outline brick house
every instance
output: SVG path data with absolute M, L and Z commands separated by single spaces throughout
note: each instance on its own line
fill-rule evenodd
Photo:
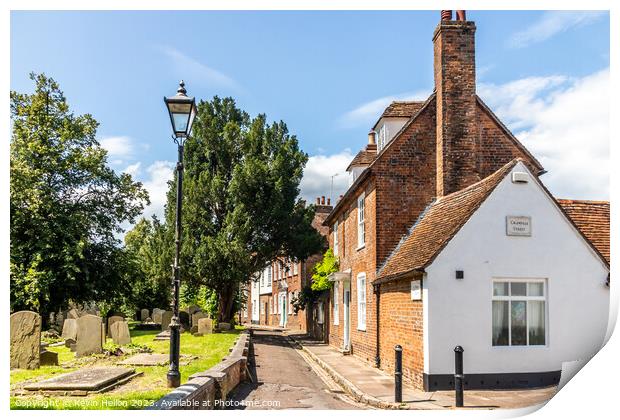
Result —
M 246 306 L 242 311 L 242 323 L 253 324 L 286 328 L 290 330 L 308 332 L 308 324 L 313 335 L 321 337 L 325 333 L 321 332 L 323 322 L 317 323 L 316 315 L 313 307 L 311 313 L 304 311 L 294 312 L 291 302 L 298 297 L 303 287 L 310 284 L 314 265 L 322 259 L 322 254 L 316 254 L 303 261 L 298 262 L 286 256 L 278 257 L 273 261 L 246 286 Z M 317 198 L 315 206 L 315 214 L 312 224 L 323 236 L 327 236 L 328 228 L 323 225 L 323 221 L 332 210 L 331 200 L 324 197 Z
M 574 204 L 555 200 L 537 178 L 545 172 L 541 164 L 511 133 L 476 94 L 475 65 L 475 23 L 464 19 L 464 11 L 456 21 L 444 14 L 433 35 L 435 91 L 424 102 L 392 102 L 372 127 L 366 147 L 349 164 L 350 187 L 323 223 L 329 227 L 329 244 L 339 259 L 340 270 L 331 276 L 329 344 L 387 371 L 393 371 L 394 345 L 402 344 L 404 376 L 417 387 L 429 390 L 450 388 L 452 350 L 456 344 L 465 346 L 466 369 L 474 373 L 467 387 L 538 386 L 558 381 L 562 362 L 592 355 L 601 343 L 605 333 L 608 290 L 600 280 L 609 274 L 609 215 L 605 221 L 599 208 L 585 202 Z M 552 260 L 581 274 L 580 283 L 592 286 L 590 297 L 594 310 L 581 320 L 563 303 L 554 303 L 546 291 L 557 290 L 558 278 L 568 273 L 548 264 Z M 500 313 L 490 318 L 489 313 L 508 308 L 527 307 L 539 317 L 526 323 L 544 322 L 530 348 L 528 335 L 520 352 L 505 353 L 505 347 L 520 346 L 522 337 L 505 340 L 504 322 L 509 322 L 508 330 L 522 332 L 515 318 L 515 328 L 510 327 L 511 316 Z M 507 255 L 523 253 L 528 269 L 506 262 L 493 264 L 478 262 L 477 253 L 494 253 L 466 229 L 473 221 L 498 228 L 485 239 Z M 523 251 L 523 237 L 508 235 L 509 223 L 535 223 L 554 225 L 554 231 L 542 229 L 530 234 L 528 246 L 541 252 L 554 238 L 565 241 L 541 262 L 537 255 Z M 574 320 L 582 336 L 592 338 L 586 346 L 560 338 L 559 317 Z M 493 289 L 513 286 L 546 294 L 514 300 L 510 295 L 491 299 Z M 474 288 L 462 290 L 464 282 L 448 284 L 442 299 L 442 277 L 452 272 L 451 278 L 473 273 L 481 274 Z M 503 193 L 507 189 L 533 206 L 529 209 Z M 470 241 L 449 260 L 444 257 L 460 242 L 462 247 L 466 238 Z M 576 297 L 583 293 L 573 281 L 565 281 Z M 479 326 L 460 321 L 475 317 L 471 313 L 479 314 Z M 563 341 L 575 346 L 573 353 L 560 350 Z M 483 211 L 494 204 L 497 214 L 487 214 Z M 459 296 L 471 298 L 462 306 L 458 304 Z M 571 212 L 587 215 L 573 221 Z M 446 335 L 448 331 L 460 340 L 456 343 Z M 578 253 L 580 258 L 568 257 L 566 252 Z M 512 182 L 512 176 L 522 177 L 524 181 Z M 473 301 L 483 307 L 477 313 Z M 495 220 L 478 220 L 485 215 Z M 574 265 L 578 258 L 583 266 Z

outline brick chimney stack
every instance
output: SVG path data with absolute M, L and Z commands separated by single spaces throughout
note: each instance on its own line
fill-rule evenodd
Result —
M 452 11 L 442 11 L 442 18 L 434 33 L 433 39 L 434 47 L 434 72 L 437 115 L 436 122 L 437 196 L 443 196 L 471 185 L 479 180 L 476 161 L 476 146 L 478 134 L 476 119 L 475 40 L 475 22 L 465 20 L 465 12 L 458 10 L 456 20 L 452 20 Z

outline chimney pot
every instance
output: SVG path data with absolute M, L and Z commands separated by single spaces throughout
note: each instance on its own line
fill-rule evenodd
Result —
M 452 20 L 452 10 L 442 10 L 441 13 L 441 20 L 444 21 L 448 21 Z
M 371 145 L 376 145 L 376 135 L 375 131 L 371 130 L 368 134 L 368 144 Z
M 327 204 L 328 206 L 331 205 L 330 201 L 332 200 L 328 197 L 327 200 Z
M 325 196 L 321 196 L 321 205 L 325 205 Z
M 466 11 L 464 10 L 457 10 L 456 13 L 456 20 L 459 21 L 466 21 Z
M 320 197 L 317 197 L 316 200 L 316 204 L 319 205 L 320 205 Z

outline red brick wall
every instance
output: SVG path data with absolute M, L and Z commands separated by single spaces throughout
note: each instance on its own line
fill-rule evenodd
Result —
M 422 212 L 435 196 L 435 106 L 432 102 L 405 131 L 385 149 L 379 161 L 375 165 L 374 170 L 377 194 L 377 218 L 376 222 L 377 242 L 376 264 L 380 267 L 396 246 L 402 237 L 411 227 Z
M 478 137 L 476 115 L 475 44 L 475 23 L 466 21 L 441 21 L 434 34 L 434 77 L 435 81 L 437 110 L 436 129 L 437 195 L 442 196 L 466 187 L 476 182 L 480 179 L 477 173 L 476 162 L 476 142 Z
M 397 344 L 403 347 L 403 378 L 418 388 L 423 389 L 424 350 L 423 343 L 423 304 L 421 300 L 412 301 L 410 291 L 410 279 L 387 283 L 381 285 L 380 310 L 380 347 L 381 369 L 390 373 L 394 372 L 395 355 L 394 348 Z
M 351 337 L 351 347 L 352 353 L 369 362 L 374 363 L 376 344 L 376 338 L 375 297 L 372 292 L 372 282 L 375 278 L 376 270 L 376 232 L 375 227 L 376 215 L 375 211 L 376 193 L 373 186 L 374 182 L 371 177 L 365 181 L 349 199 L 344 208 L 344 212 L 339 217 L 339 253 L 340 271 L 351 270 L 351 299 L 350 303 Z M 335 326 L 330 316 L 329 324 L 329 343 L 337 348 L 342 348 L 344 335 L 343 299 L 342 284 L 339 285 L 341 303 L 339 313 L 339 325 Z M 357 279 L 358 273 L 366 273 L 366 330 L 360 330 L 358 324 L 358 300 Z M 365 194 L 365 246 L 358 250 L 357 205 L 357 199 L 363 190 Z M 326 314 L 332 314 L 333 304 L 333 292 L 330 293 L 329 305 L 325 306 Z M 333 235 L 329 234 L 329 244 L 333 249 Z

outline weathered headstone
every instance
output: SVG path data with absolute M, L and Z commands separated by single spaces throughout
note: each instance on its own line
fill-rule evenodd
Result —
M 39 382 L 26 384 L 23 389 L 34 391 L 38 390 L 63 391 L 81 390 L 88 391 L 95 391 L 110 386 L 127 377 L 135 373 L 134 369 L 123 368 L 119 367 L 88 367 L 76 371 L 57 376 Z
M 179 321 L 181 324 L 185 329 L 189 329 L 190 323 L 190 316 L 188 312 L 184 311 L 180 311 L 179 314 Z
M 200 318 L 198 322 L 198 326 L 197 333 L 200 334 L 212 334 L 213 332 L 213 324 L 211 319 L 209 318 Z
M 149 309 L 142 309 L 141 311 L 140 320 L 142 321 L 146 321 L 147 318 L 149 318 L 150 314 L 148 310 Z
M 188 312 L 190 316 L 197 312 L 201 311 L 200 307 L 199 307 L 196 305 L 190 305 L 189 307 L 188 305 L 187 312 Z
M 199 319 L 205 318 L 209 317 L 207 315 L 200 311 L 196 312 L 191 315 L 192 322 L 191 323 L 192 326 L 197 326 L 198 324 Z
M 40 365 L 39 352 L 40 354 L 41 328 L 42 321 L 39 314 L 29 311 L 22 311 L 11 314 L 10 319 L 10 367 L 24 369 L 37 369 Z
M 169 329 L 169 324 L 170 324 L 173 313 L 172 311 L 165 311 L 162 315 L 161 327 L 162 331 L 165 331 Z
M 158 308 L 154 308 L 152 312 L 152 318 L 154 323 L 161 324 L 162 322 L 162 316 L 165 311 L 162 310 Z
M 190 333 L 192 334 L 196 334 L 198 331 L 198 325 L 195 325 L 190 328 Z
M 219 330 L 224 331 L 230 330 L 231 328 L 231 324 L 229 323 L 225 323 L 221 322 L 217 324 L 219 325 L 218 326 Z
M 76 340 L 73 338 L 69 338 L 65 339 L 65 347 L 72 349 L 72 351 L 76 351 L 74 350 L 75 348 Z M 76 331 L 77 333 L 77 330 Z
M 111 335 L 110 330 L 112 325 L 117 322 L 120 321 L 124 321 L 124 317 L 120 316 L 113 316 L 109 317 L 107 322 L 108 324 L 108 335 L 112 336 Z
M 40 365 L 43 366 L 58 366 L 58 353 L 47 350 L 43 350 L 40 354 Z
M 111 325 L 110 330 L 110 335 L 114 343 L 118 345 L 125 345 L 131 343 L 131 339 L 128 324 L 126 321 L 118 321 Z
M 79 357 L 90 354 L 102 352 L 102 347 L 105 335 L 105 330 L 103 326 L 101 317 L 89 314 L 81 317 L 77 320 L 76 356 Z
M 153 320 L 149 317 L 148 317 L 143 321 L 146 323 L 153 323 Z
M 122 365 L 148 366 L 166 365 L 169 361 L 170 356 L 168 354 L 146 353 L 140 353 L 117 363 L 117 364 Z
M 74 308 L 67 312 L 67 318 L 72 319 L 77 319 L 81 316 L 80 315 L 78 310 Z
M 75 340 L 77 333 L 77 320 L 75 319 L 65 319 L 64 322 L 61 337 L 65 339 L 71 339 Z

